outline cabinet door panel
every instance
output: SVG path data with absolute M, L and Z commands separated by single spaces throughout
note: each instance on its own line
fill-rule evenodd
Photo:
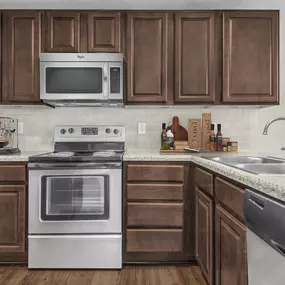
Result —
M 71 11 L 52 11 L 46 13 L 46 17 L 45 23 L 46 27 L 46 32 L 45 51 L 50 52 L 80 52 L 80 13 Z
M 127 220 L 127 226 L 150 226 L 171 227 L 184 227 L 184 203 L 137 203 L 129 202 L 127 210 L 128 215 Z
M 146 13 L 139 12 L 135 13 L 128 13 L 127 20 L 127 89 L 127 102 L 156 103 L 167 103 L 167 45 L 168 31 L 167 27 L 168 15 L 167 13 Z
M 276 11 L 260 11 L 256 12 L 244 11 L 240 12 L 225 12 L 223 16 L 223 28 L 224 33 L 223 37 L 224 41 L 223 56 L 224 60 L 223 75 L 224 86 L 223 89 L 223 102 L 259 103 L 278 102 L 279 98 L 278 92 L 279 80 L 279 44 L 278 40 L 279 30 L 279 13 Z
M 97 12 L 93 13 L 88 13 L 88 52 L 121 52 L 120 43 L 120 12 L 111 12 L 107 13 L 103 12 Z
M 18 186 L 12 185 L 1 185 L 0 188 L 0 254 L 15 253 L 24 253 L 25 251 L 26 238 L 25 217 L 26 213 L 25 204 L 26 203 L 25 196 L 25 185 L 19 185 Z
M 175 102 L 215 102 L 215 16 L 215 12 L 186 12 L 184 13 L 179 13 L 175 15 Z
M 195 254 L 199 265 L 204 275 L 207 280 L 209 285 L 213 284 L 213 231 L 213 201 L 204 194 L 196 187 L 196 205 L 195 209 L 196 213 L 195 214 L 196 220 L 195 243 Z
M 127 180 L 130 181 L 162 181 L 166 182 L 169 181 L 173 182 L 175 181 L 179 182 L 179 181 L 183 182 L 185 178 L 184 177 L 184 166 L 182 165 L 175 165 L 163 164 L 155 165 L 150 163 L 146 164 L 128 164 L 127 169 Z
M 215 268 L 216 276 L 216 285 L 247 285 L 247 265 L 246 242 L 246 233 L 245 226 L 240 223 L 232 216 L 220 206 L 216 206 L 216 222 L 215 237 L 216 245 L 215 249 L 216 261 L 216 270 Z
M 11 102 L 27 103 L 40 102 L 39 93 L 39 67 L 40 39 L 40 32 L 41 14 L 36 11 L 7 11 L 3 13 L 3 67 L 2 102 Z
M 127 237 L 126 251 L 129 252 L 179 252 L 183 252 L 183 230 L 179 229 L 165 229 L 161 230 L 157 229 L 130 229 L 126 232 Z

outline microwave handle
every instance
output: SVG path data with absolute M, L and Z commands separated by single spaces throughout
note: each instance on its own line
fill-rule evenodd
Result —
M 103 96 L 104 98 L 108 98 L 108 90 L 109 92 L 108 87 L 108 64 L 104 64 L 103 69 Z

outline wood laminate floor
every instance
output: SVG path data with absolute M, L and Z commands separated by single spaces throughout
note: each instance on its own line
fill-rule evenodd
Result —
M 29 270 L 24 266 L 14 266 L 6 267 L 0 266 L 0 285 L 72 285 L 207 285 L 198 266 L 127 266 L 121 270 Z

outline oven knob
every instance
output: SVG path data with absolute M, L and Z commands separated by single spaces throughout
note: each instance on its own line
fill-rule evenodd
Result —
M 106 128 L 106 132 L 108 135 L 111 131 L 111 129 L 110 128 Z
M 73 128 L 69 128 L 68 132 L 69 130 L 69 133 L 73 133 L 74 131 L 74 129 Z
M 65 129 L 61 129 L 60 132 L 61 134 L 65 134 L 66 132 L 66 130 Z
M 119 134 L 119 130 L 118 129 L 114 129 L 113 133 L 114 131 L 114 134 L 118 135 L 116 134 Z

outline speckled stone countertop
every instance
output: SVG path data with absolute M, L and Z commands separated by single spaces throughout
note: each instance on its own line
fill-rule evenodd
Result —
M 237 156 L 247 155 L 254 156 L 275 156 L 277 155 L 266 153 L 247 152 L 229 153 L 211 153 L 195 154 L 191 153 L 181 154 L 160 154 L 159 151 L 155 152 L 129 152 L 127 151 L 124 156 L 124 161 L 190 161 L 212 171 L 227 177 L 253 189 L 266 194 L 279 200 L 285 201 L 285 175 L 258 175 L 254 174 L 229 166 L 204 158 L 202 156 L 206 157 L 217 156 Z
M 49 152 L 47 151 L 26 151 L 16 154 L 4 155 L 0 155 L 0 162 L 23 162 L 28 161 L 30 156 L 38 155 L 39 154 Z

